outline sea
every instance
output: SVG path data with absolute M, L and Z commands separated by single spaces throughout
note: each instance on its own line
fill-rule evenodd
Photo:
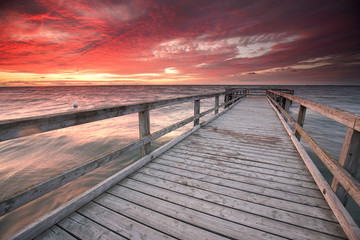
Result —
M 202 94 L 221 92 L 230 87 L 245 88 L 286 88 L 295 90 L 294 95 L 322 104 L 360 114 L 360 85 L 354 86 L 258 86 L 242 85 L 233 86 L 205 85 L 183 86 L 151 86 L 138 85 L 134 86 L 82 86 L 26 87 L 0 87 L 0 121 L 57 113 L 70 112 L 98 107 L 105 107 L 160 100 Z M 4 198 L 89 161 L 109 151 L 121 148 L 139 138 L 137 113 L 109 119 L 5 141 L 0 142 L 0 197 Z M 139 151 L 129 153 L 65 186 L 42 197 L 0 218 L 0 239 L 3 239 L 70 200 L 101 181 L 140 158 Z M 346 127 L 336 122 L 308 109 L 306 114 L 304 128 L 334 159 L 339 158 L 346 131 Z M 150 111 L 151 132 L 154 132 L 193 115 L 193 103 L 186 103 Z M 152 143 L 152 149 L 156 148 L 185 132 L 192 128 L 192 124 L 188 124 L 180 129 L 170 133 Z M 332 175 L 302 140 L 303 145 L 310 155 L 327 181 L 331 183 Z M 360 209 L 351 198 L 346 208 L 360 226 Z M 214 99 L 201 100 L 201 112 L 214 107 Z M 296 119 L 298 107 L 294 102 L 290 108 L 290 114 Z M 75 110 L 73 106 L 75 102 L 78 106 Z M 355 177 L 360 181 L 360 173 Z M 210 117 L 205 117 L 200 120 L 205 120 Z

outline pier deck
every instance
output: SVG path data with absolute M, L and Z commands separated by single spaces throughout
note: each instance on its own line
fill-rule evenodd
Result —
M 225 114 L 219 117 L 206 126 L 201 128 L 123 180 L 40 235 L 35 239 L 228 239 L 345 239 L 346 236 L 303 162 L 276 114 L 264 96 L 249 96 L 238 103 Z

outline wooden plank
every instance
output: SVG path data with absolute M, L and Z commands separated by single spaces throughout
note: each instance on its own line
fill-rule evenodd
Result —
M 91 239 L 114 240 L 124 240 L 127 239 L 94 222 L 77 213 L 73 213 L 63 220 L 58 223 L 58 225 L 78 238 L 83 239 Z
M 256 152 L 247 152 L 241 151 L 239 150 L 235 151 L 224 149 L 219 150 L 214 147 L 214 148 L 207 147 L 203 146 L 199 146 L 198 151 L 208 153 L 212 153 L 216 154 L 216 153 L 221 151 L 221 154 L 223 154 L 229 157 L 236 157 L 242 159 L 250 159 L 261 162 L 265 162 L 277 164 L 286 165 L 290 167 L 303 169 L 303 163 L 287 157 L 281 157 L 266 155 L 257 155 Z M 194 149 L 192 148 L 187 146 L 181 145 L 175 147 L 187 151 L 191 151 Z
M 257 154 L 260 156 L 258 157 L 275 158 L 280 160 L 285 160 L 289 162 L 297 163 L 301 163 L 302 166 L 303 164 L 298 154 L 294 153 L 286 153 L 278 151 L 271 151 L 265 150 L 255 145 L 251 146 L 246 146 L 240 147 L 229 145 L 224 146 L 220 144 L 217 144 L 217 141 L 211 141 L 210 139 L 206 140 L 194 139 L 190 139 L 186 141 L 179 144 L 179 146 L 184 147 L 189 147 L 193 146 L 197 141 L 200 149 L 212 149 L 216 152 L 226 152 L 239 153 L 253 156 Z
M 307 108 L 301 105 L 299 105 L 298 115 L 297 119 L 297 123 L 302 127 L 303 127 L 305 119 L 306 111 Z M 301 136 L 295 129 L 295 134 L 296 138 L 300 141 Z
M 308 216 L 322 219 L 330 221 L 337 222 L 336 218 L 334 216 L 329 208 L 325 204 L 324 206 L 328 208 L 322 208 L 280 199 L 266 196 L 259 194 L 252 193 L 245 191 L 225 186 L 219 185 L 204 181 L 192 178 L 187 178 L 182 176 L 169 173 L 166 172 L 148 168 L 140 169 L 136 174 L 129 177 L 133 179 L 137 179 L 142 176 L 152 177 L 160 180 L 164 180 L 169 181 L 187 186 L 205 190 L 211 192 L 215 194 L 219 194 L 223 196 L 227 196 L 241 200 L 258 204 L 266 206 L 277 209 L 284 210 L 289 212 L 298 213 Z
M 272 168 L 267 165 L 259 166 L 259 164 L 249 164 L 245 161 L 239 161 L 235 160 L 231 161 L 231 159 L 220 158 L 216 157 L 212 158 L 211 157 L 207 158 L 197 156 L 190 153 L 183 154 L 175 153 L 174 151 L 170 151 L 163 154 L 162 157 L 169 158 L 173 158 L 173 157 L 177 158 L 180 156 L 184 159 L 190 159 L 196 161 L 202 162 L 209 163 L 213 165 L 225 166 L 225 167 L 237 169 L 245 171 L 258 173 L 265 174 L 271 176 L 277 176 L 309 182 L 313 182 L 311 175 L 304 175 L 292 172 L 283 171 L 287 169 L 280 169 L 277 165 Z
M 298 150 L 300 155 L 313 177 L 315 181 L 318 185 L 320 190 L 339 222 L 348 238 L 351 239 L 360 239 L 360 230 L 358 226 L 344 207 L 324 178 L 305 150 L 300 143 L 293 134 L 289 127 L 285 122 L 281 115 L 273 105 L 271 105 L 273 109 L 278 116 L 285 128 L 295 146 Z M 271 98 L 268 102 L 270 103 Z
M 180 157 L 166 155 L 166 156 L 163 155 L 156 158 L 165 161 L 169 161 L 173 163 L 182 163 L 188 165 L 193 166 L 215 170 L 221 172 L 239 175 L 268 181 L 273 182 L 283 183 L 288 185 L 292 185 L 301 187 L 318 190 L 317 185 L 312 181 L 306 181 L 294 179 L 292 178 L 279 176 L 262 172 L 247 171 L 240 169 L 236 167 L 229 167 L 224 165 L 221 161 L 213 162 L 209 162 L 199 161 L 193 158 L 187 158 L 187 159 Z
M 62 229 L 55 225 L 54 225 L 46 231 L 38 236 L 33 240 L 65 240 L 63 239 L 71 240 L 75 240 L 77 239 Z
M 143 111 L 138 113 L 139 125 L 139 133 L 140 139 L 150 135 L 150 112 L 148 111 Z M 150 143 L 143 144 L 140 149 L 141 157 L 143 157 L 151 152 L 151 143 L 149 142 Z
M 355 178 L 357 174 L 359 168 L 360 162 L 360 132 L 356 131 L 352 128 L 348 128 L 346 136 L 343 145 L 339 160 L 339 164 L 344 167 L 345 170 L 351 174 Z M 338 184 L 338 179 L 334 178 L 331 186 L 341 202 L 346 206 L 348 199 L 348 194 L 342 186 Z
M 271 169 L 278 170 L 290 173 L 295 173 L 300 175 L 311 176 L 307 170 L 302 168 L 293 168 L 291 165 L 290 167 L 286 164 L 267 162 L 263 161 L 259 161 L 255 159 L 245 158 L 239 158 L 231 156 L 226 156 L 228 155 L 224 154 L 207 153 L 202 151 L 192 152 L 187 151 L 189 150 L 184 150 L 178 147 L 174 148 L 170 151 L 176 154 L 188 154 L 194 156 L 202 157 L 217 160 L 229 161 L 231 162 L 240 163 L 246 165 L 259 167 L 267 169 Z
M 78 210 L 77 212 L 91 220 L 103 226 L 105 226 L 111 230 L 129 239 L 175 239 L 175 238 L 144 225 L 138 222 L 123 216 L 105 207 L 93 202 L 91 202 L 86 205 Z
M 294 193 L 281 191 L 281 190 L 265 188 L 265 187 L 253 185 L 245 183 L 240 183 L 236 181 L 224 178 L 208 175 L 202 173 L 185 170 L 162 165 L 160 164 L 153 163 L 145 167 L 147 167 L 156 170 L 178 175 L 183 177 L 195 179 L 200 180 L 207 182 L 240 190 L 250 192 L 248 193 L 260 194 L 266 196 L 294 202 L 301 203 L 312 206 L 322 207 L 326 208 L 327 206 L 326 202 L 322 199 L 313 197 L 306 196 Z
M 289 148 L 288 145 L 281 147 L 276 145 L 274 146 L 266 146 L 261 144 L 257 144 L 255 145 L 252 143 L 244 143 L 240 141 L 239 142 L 235 141 L 231 141 L 231 139 L 224 137 L 219 136 L 218 138 L 212 137 L 210 135 L 206 135 L 206 137 L 199 137 L 201 136 L 203 131 L 199 131 L 196 135 L 189 137 L 188 141 L 185 142 L 191 142 L 191 140 L 199 141 L 202 145 L 210 145 L 211 141 L 216 141 L 217 145 L 223 147 L 227 147 L 231 149 L 235 148 L 236 149 L 243 148 L 252 149 L 256 150 L 256 149 L 260 150 L 264 152 L 287 155 L 290 156 L 298 156 L 298 154 L 295 149 L 290 146 Z
M 194 208 L 186 207 L 175 204 L 163 199 L 156 198 L 147 194 L 144 194 L 122 186 L 117 185 L 109 190 L 110 193 L 126 200 L 160 213 L 164 213 L 169 216 L 193 225 L 229 238 L 240 239 L 256 239 L 260 238 L 271 239 L 283 239 L 283 238 L 239 224 L 234 221 L 229 221 L 223 218 L 220 218 L 211 214 L 205 214 L 200 211 L 195 210 Z
M 209 176 L 217 177 L 236 181 L 240 184 L 247 184 L 251 186 L 256 186 L 266 188 L 270 190 L 277 190 L 285 192 L 293 193 L 301 195 L 308 196 L 316 198 L 322 198 L 320 191 L 317 189 L 313 189 L 301 187 L 294 185 L 290 185 L 283 183 L 276 182 L 264 180 L 252 177 L 244 176 L 237 174 L 229 173 L 225 172 L 221 172 L 203 167 L 198 167 L 193 165 L 189 165 L 182 163 L 161 160 L 160 158 L 156 158 L 153 163 L 161 164 L 161 165 L 173 167 L 193 172 L 197 172 L 205 174 Z
M 256 229 L 260 231 L 287 238 L 298 239 L 327 239 L 331 238 L 331 235 L 325 234 L 315 231 L 285 223 L 266 218 L 259 219 L 259 216 L 251 214 L 231 208 L 226 207 L 206 201 L 186 196 L 164 189 L 152 186 L 148 184 L 142 183 L 135 186 L 129 184 L 128 180 L 121 183 L 121 186 L 114 186 L 111 190 L 113 194 L 131 199 L 135 199 L 134 194 L 138 198 L 142 198 L 144 202 L 149 202 L 163 200 L 182 206 L 186 209 L 190 208 L 217 218 L 233 222 Z M 133 189 L 137 192 L 131 190 Z
M 143 189 L 146 188 L 146 193 L 151 192 L 156 192 L 157 188 L 165 189 L 167 193 L 171 194 L 170 190 L 183 196 L 189 196 L 189 202 L 194 198 L 227 207 L 231 208 L 251 214 L 285 223 L 288 223 L 294 225 L 340 237 L 345 237 L 341 227 L 338 223 L 321 220 L 317 218 L 310 217 L 295 213 L 273 208 L 259 204 L 254 203 L 250 201 L 245 201 L 224 195 L 216 194 L 207 190 L 191 187 L 186 184 L 180 184 L 160 179 L 156 177 L 140 174 L 136 174 L 129 178 L 125 179 L 121 184 L 130 188 L 143 192 Z M 170 197 L 168 200 L 171 201 Z
M 125 216 L 150 227 L 179 239 L 186 239 L 190 240 L 197 239 L 222 240 L 227 238 L 217 234 L 195 226 L 168 216 L 133 203 L 126 200 L 107 193 L 105 193 L 93 201 L 113 211 L 120 213 Z
M 218 144 L 225 145 L 225 146 L 230 145 L 233 147 L 241 148 L 242 147 L 250 147 L 254 144 L 249 142 L 240 140 L 239 141 L 235 141 L 228 137 L 219 137 L 222 135 L 218 135 L 202 131 L 196 133 L 192 136 L 191 137 L 202 139 L 217 140 Z M 256 145 L 262 149 L 269 151 L 283 151 L 283 153 L 296 153 L 296 149 L 290 146 L 286 146 L 286 148 L 282 147 L 279 145 L 273 144 L 271 145 L 267 144 L 267 145 L 259 143 L 260 144 Z
M 355 130 L 360 131 L 360 127 L 356 126 L 357 117 L 354 113 L 342 110 L 332 107 L 327 106 L 317 103 L 291 95 L 283 93 L 273 91 L 269 91 L 275 94 L 286 98 L 290 100 L 298 103 L 303 106 L 308 108 L 319 113 L 344 125 L 348 127 L 354 128 L 355 126 Z

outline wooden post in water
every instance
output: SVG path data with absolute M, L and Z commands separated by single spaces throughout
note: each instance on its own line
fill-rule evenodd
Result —
M 142 111 L 141 113 L 140 111 L 138 115 L 139 119 L 139 132 L 140 138 L 143 138 L 149 135 L 150 135 L 150 115 L 149 111 Z M 141 156 L 143 157 L 150 153 L 151 151 L 151 143 L 147 143 L 140 147 Z
M 298 112 L 297 122 L 302 128 L 304 123 L 306 112 L 306 110 L 307 108 L 300 104 Z M 300 141 L 301 136 L 295 129 L 295 134 L 296 138 Z
M 200 115 L 200 100 L 195 100 L 194 103 L 194 116 L 198 115 L 199 113 Z M 199 117 L 198 119 L 195 119 L 194 122 L 194 126 L 198 125 L 200 121 Z
M 216 96 L 215 99 L 215 108 L 219 106 L 219 96 Z M 215 116 L 217 113 L 218 115 L 219 109 L 216 109 L 214 112 Z
M 352 128 L 348 127 L 347 133 L 344 142 L 339 160 L 339 162 L 344 168 L 344 169 L 354 177 L 355 177 L 359 168 L 360 162 L 360 133 Z M 334 191 L 344 206 L 347 204 L 349 195 L 348 194 L 341 184 L 340 185 L 338 181 L 334 176 L 331 186 Z

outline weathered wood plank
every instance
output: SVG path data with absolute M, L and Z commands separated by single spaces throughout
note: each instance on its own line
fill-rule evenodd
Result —
M 179 220 L 141 206 L 133 203 L 126 200 L 107 193 L 105 193 L 93 201 L 96 203 L 106 207 L 127 217 L 135 220 L 155 229 L 179 239 L 186 239 L 190 240 L 197 239 L 210 239 L 214 240 L 221 239 L 227 239 L 222 236 Z
M 210 134 L 205 131 L 202 131 L 194 134 L 192 137 L 197 137 L 201 139 L 208 139 L 212 141 L 217 141 L 219 145 L 226 145 L 224 146 L 230 145 L 234 147 L 240 148 L 243 147 L 250 147 L 254 144 L 250 143 L 252 142 L 239 140 L 240 141 L 235 141 L 231 138 L 224 137 L 220 137 L 221 135 L 218 136 L 214 134 Z M 256 145 L 262 149 L 270 151 L 279 151 L 284 150 L 281 152 L 286 153 L 292 153 L 296 152 L 295 147 L 294 149 L 291 145 L 289 146 L 282 147 L 279 145 L 274 145 L 276 144 L 268 145 L 258 143 L 258 145 Z
M 187 150 L 182 149 L 179 147 L 175 147 L 177 148 L 173 148 L 171 152 L 175 154 L 185 154 L 193 156 L 201 157 L 209 159 L 226 161 L 231 162 L 238 163 L 250 166 L 254 166 L 259 167 L 266 169 L 270 169 L 277 170 L 290 173 L 293 173 L 306 176 L 311 176 L 308 171 L 305 170 L 307 169 L 299 168 L 295 168 L 284 163 L 271 162 L 259 161 L 257 159 L 245 158 L 239 158 L 235 156 L 228 156 L 225 154 L 211 152 L 199 151 L 195 152 L 191 152 Z
M 294 193 L 281 191 L 281 190 L 265 188 L 265 187 L 243 183 L 225 178 L 222 178 L 201 173 L 192 171 L 184 170 L 179 168 L 175 168 L 154 163 L 145 167 L 165 172 L 178 175 L 183 177 L 195 179 L 200 180 L 211 183 L 236 189 L 245 191 L 256 194 L 260 194 L 266 196 L 294 202 L 301 203 L 313 206 L 322 207 L 327 208 L 327 204 L 323 199 L 307 196 L 302 195 Z
M 277 209 L 284 210 L 290 212 L 297 213 L 316 218 L 318 218 L 330 221 L 337 222 L 336 218 L 334 216 L 329 208 L 322 208 L 280 199 L 266 196 L 259 194 L 252 193 L 245 191 L 225 186 L 215 184 L 197 179 L 189 178 L 153 169 L 145 168 L 140 170 L 135 174 L 129 177 L 133 179 L 137 179 L 142 176 L 152 177 L 156 179 L 169 181 L 187 186 L 196 188 L 208 191 L 223 196 L 227 196 L 241 200 L 258 204 L 266 206 Z
M 224 165 L 221 161 L 217 161 L 213 163 L 195 160 L 194 158 L 187 158 L 187 159 L 180 157 L 168 156 L 170 155 L 164 156 L 163 155 L 156 158 L 161 160 L 193 166 L 214 170 L 221 172 L 239 175 L 257 179 L 266 180 L 272 182 L 284 183 L 284 184 L 297 186 L 305 188 L 314 189 L 318 190 L 317 185 L 313 182 L 294 179 L 293 178 L 271 175 L 267 173 L 247 171 L 233 167 L 228 167 Z
M 77 213 L 73 213 L 63 220 L 58 223 L 58 225 L 78 238 L 83 239 L 94 239 L 111 240 L 115 240 L 117 239 L 122 240 L 126 240 L 123 236 L 119 235 L 108 229 L 84 217 Z
M 231 149 L 235 149 L 239 150 L 240 149 L 259 150 L 262 152 L 271 154 L 275 154 L 285 156 L 296 156 L 297 153 L 295 149 L 289 148 L 285 145 L 282 149 L 280 146 L 269 147 L 262 145 L 257 145 L 246 143 L 230 141 L 230 139 L 222 138 L 217 138 L 217 139 L 206 136 L 205 139 L 201 137 L 200 137 L 202 131 L 197 134 L 193 136 L 189 137 L 189 141 L 186 141 L 186 143 L 190 142 L 192 140 L 197 141 L 200 143 L 205 146 L 210 145 L 213 143 L 211 142 L 216 142 L 217 146 Z
M 121 183 L 121 186 L 117 186 L 111 189 L 113 194 L 133 199 L 134 195 L 144 199 L 146 202 L 154 200 L 152 197 L 156 197 L 157 202 L 159 198 L 167 202 L 175 203 L 188 209 L 190 208 L 218 218 L 238 223 L 244 226 L 248 226 L 261 231 L 288 238 L 299 239 L 314 239 L 314 237 L 318 239 L 329 239 L 331 236 L 304 228 L 302 228 L 285 223 L 262 217 L 260 222 L 258 216 L 237 210 L 233 208 L 230 208 L 195 198 L 190 198 L 181 194 L 149 185 L 144 183 L 138 184 L 135 187 L 129 184 L 128 180 Z M 136 188 L 136 192 L 130 190 Z
M 221 172 L 203 167 L 199 167 L 182 163 L 177 162 L 165 161 L 159 158 L 158 158 L 153 161 L 153 164 L 160 164 L 164 166 L 167 166 L 185 170 L 190 172 L 194 172 L 206 174 L 206 175 L 236 181 L 240 184 L 247 184 L 250 186 L 262 187 L 271 190 L 277 190 L 285 192 L 291 193 L 318 198 L 322 198 L 321 192 L 317 189 L 306 188 L 294 185 L 290 185 L 282 183 L 269 181 L 247 176 L 242 176 L 242 175 L 224 172 Z
M 312 176 L 308 175 L 303 175 L 296 172 L 292 172 L 284 171 L 288 169 L 282 169 L 275 165 L 272 169 L 270 165 L 249 164 L 245 161 L 239 161 L 235 159 L 228 159 L 219 157 L 215 157 L 211 156 L 207 158 L 201 157 L 188 152 L 189 153 L 180 154 L 173 151 L 168 152 L 163 154 L 162 157 L 170 158 L 179 158 L 180 155 L 182 159 L 190 159 L 195 161 L 208 163 L 214 165 L 224 166 L 230 168 L 238 169 L 252 173 L 256 173 L 265 174 L 271 176 L 278 176 L 286 178 L 300 180 L 306 182 L 313 182 Z
M 293 225 L 302 227 L 336 236 L 345 237 L 345 236 L 339 224 L 332 222 L 320 220 L 319 218 L 314 218 L 295 213 L 269 207 L 263 205 L 257 204 L 218 194 L 197 188 L 191 187 L 186 184 L 180 184 L 149 176 L 136 174 L 121 182 L 122 185 L 144 192 L 142 189 L 146 188 L 146 193 L 151 192 L 156 192 L 157 188 L 161 188 L 161 190 L 165 190 L 168 194 L 172 194 L 166 190 L 170 190 L 183 196 L 187 196 L 206 201 L 211 203 L 215 203 L 222 206 L 232 208 L 253 215 L 261 216 L 270 219 L 285 223 L 289 223 Z M 170 197 L 168 200 L 171 201 Z M 192 198 L 189 199 L 190 202 Z
M 237 221 L 231 221 L 211 215 L 202 213 L 201 211 L 197 211 L 192 207 L 183 207 L 163 199 L 156 198 L 152 196 L 118 185 L 110 189 L 109 192 L 114 195 L 142 206 L 167 215 L 190 224 L 197 226 L 229 238 L 242 239 L 266 238 L 269 239 L 283 239 L 283 238 L 261 231 L 244 226 L 235 222 Z
M 65 239 L 70 240 L 74 240 L 78 239 L 74 237 L 62 229 L 55 225 L 54 225 L 46 231 L 38 236 L 33 240 L 63 240 Z
M 86 205 L 78 210 L 77 212 L 97 223 L 108 228 L 113 231 L 127 238 L 132 239 L 176 239 L 174 238 L 144 225 L 138 222 L 123 216 L 118 213 L 111 210 L 93 202 L 91 202 Z
M 295 163 L 301 163 L 302 166 L 303 164 L 299 156 L 294 153 L 286 153 L 274 151 L 270 151 L 264 150 L 260 147 L 253 145 L 252 147 L 244 146 L 240 148 L 231 145 L 223 146 L 221 144 L 217 144 L 216 145 L 217 141 L 212 141 L 209 139 L 208 141 L 204 140 L 196 139 L 192 140 L 189 139 L 188 141 L 180 143 L 179 146 L 190 147 L 188 146 L 193 146 L 194 143 L 198 141 L 201 145 L 199 143 L 199 148 L 204 149 L 211 149 L 211 146 L 213 146 L 213 151 L 217 152 L 216 151 L 216 148 L 217 149 L 222 152 L 222 151 L 236 153 L 234 154 L 239 153 L 251 155 L 256 155 L 258 152 L 259 158 L 264 157 L 268 157 L 285 160 L 290 162 L 291 161 Z M 215 146 L 212 144 L 216 144 Z
M 221 154 L 225 155 L 225 156 L 238 158 L 252 160 L 260 162 L 271 163 L 279 165 L 282 165 L 294 168 L 303 169 L 304 165 L 300 162 L 293 159 L 290 159 L 286 157 L 281 158 L 281 157 L 272 156 L 268 155 L 264 156 L 265 155 L 258 155 L 257 156 L 255 152 L 244 152 L 239 150 L 235 151 L 225 149 L 221 149 Z M 206 153 L 211 153 L 215 154 L 220 151 L 213 148 L 203 146 L 199 146 L 198 151 Z M 180 149 L 187 151 L 191 151 L 194 149 L 188 146 L 180 145 L 175 148 Z

